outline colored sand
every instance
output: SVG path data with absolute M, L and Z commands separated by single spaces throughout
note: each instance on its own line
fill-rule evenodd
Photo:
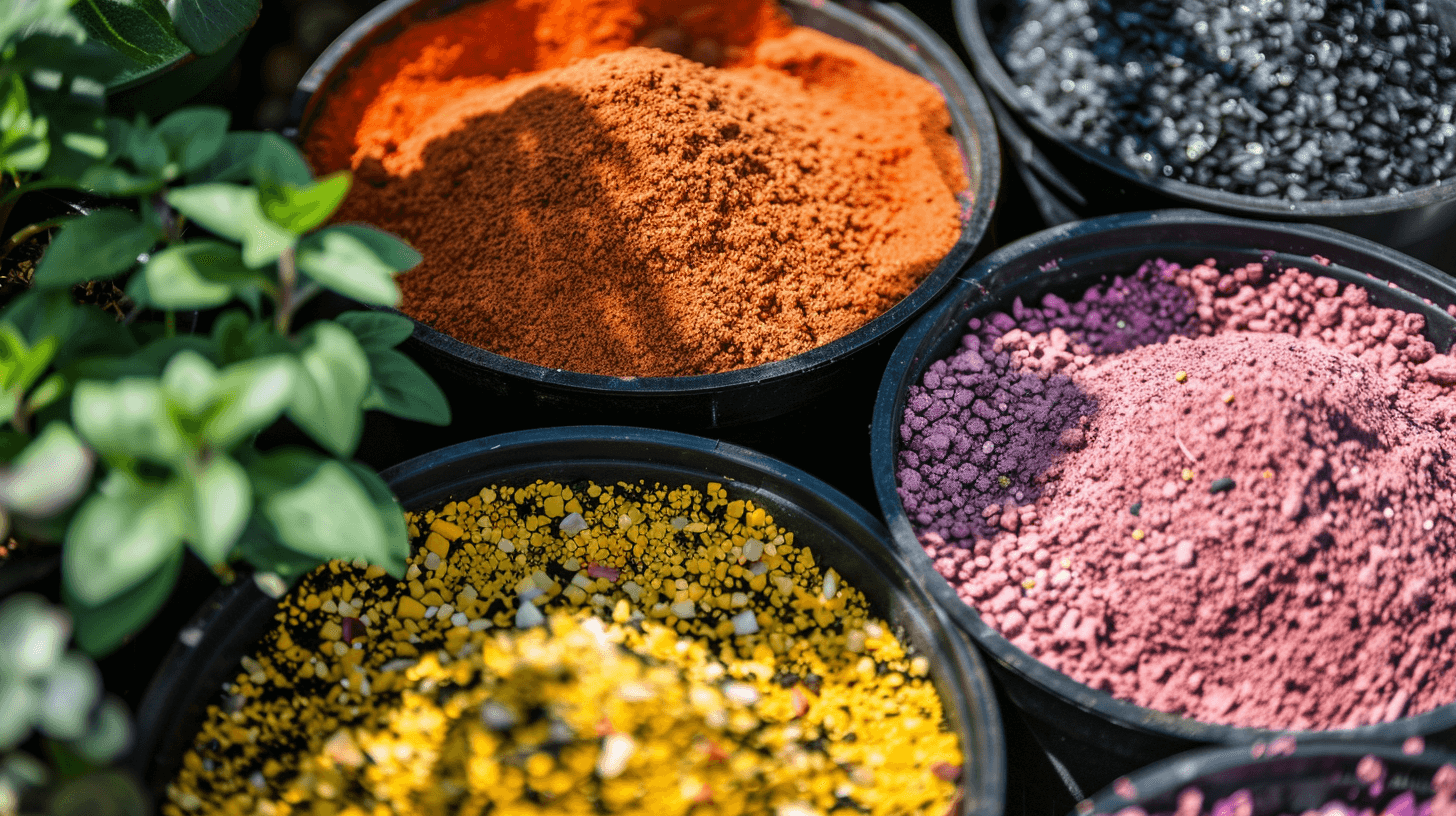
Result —
M 1259 263 L 1221 274 L 1209 264 L 1187 269 L 1150 261 L 1135 276 L 1093 289 L 1075 305 L 1055 299 L 972 322 L 959 352 L 931 366 L 909 396 L 898 472 L 903 503 L 936 565 L 965 599 L 1017 646 L 1074 678 L 1127 701 L 1212 722 L 1259 727 L 1328 729 L 1385 721 L 1456 701 L 1456 663 L 1450 642 L 1456 629 L 1456 524 L 1448 513 L 1456 499 L 1456 397 L 1445 385 L 1456 380 L 1456 363 L 1423 338 L 1424 317 L 1372 306 L 1364 289 L 1292 270 L 1270 277 Z
M 866 601 L 754 502 L 734 499 L 717 483 L 698 488 L 541 483 L 485 489 L 476 495 L 409 518 L 411 534 L 420 545 L 403 583 L 336 561 L 308 576 L 280 606 L 279 622 L 209 714 L 170 792 L 164 813 L 360 814 L 599 813 L 808 815 L 848 807 L 876 814 L 945 813 L 954 799 L 961 758 L 955 735 L 946 730 L 926 658 L 911 655 L 869 610 Z
M 959 193 L 967 187 L 944 103 L 933 85 L 846 42 L 787 23 L 771 3 L 739 0 L 682 9 L 656 2 L 497 1 L 464 7 L 371 51 L 310 127 L 306 151 L 320 172 L 352 166 L 359 176 L 338 216 L 399 232 L 423 253 L 424 264 L 401 281 L 404 312 L 458 339 L 535 365 L 616 376 L 676 376 L 721 372 L 781 360 L 842 337 L 902 300 L 949 252 L 961 234 Z

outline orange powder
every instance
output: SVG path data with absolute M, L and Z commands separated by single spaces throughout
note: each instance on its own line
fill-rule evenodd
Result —
M 402 278 L 404 312 L 465 342 L 542 366 L 617 376 L 670 376 L 722 372 L 786 358 L 848 333 L 902 299 L 948 252 L 960 234 L 958 193 L 967 188 L 943 101 L 932 85 L 854 46 L 785 21 L 770 3 L 736 0 L 678 12 L 674 3 L 621 0 L 495 0 L 416 26 L 370 53 L 323 108 L 306 141 L 307 154 L 320 172 L 352 166 L 359 176 L 338 217 L 372 223 L 409 239 L 424 255 L 423 267 Z M 698 58 L 633 45 L 644 41 Z

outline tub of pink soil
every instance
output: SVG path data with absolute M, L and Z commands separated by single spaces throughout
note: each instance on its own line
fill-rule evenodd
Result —
M 1427 748 L 1419 738 L 1399 744 L 1302 741 L 1287 737 L 1245 746 L 1210 748 L 1184 753 L 1122 777 L 1094 796 L 1079 803 L 1071 816 L 1374 816 L 1453 816 L 1456 812 L 1456 754 Z
M 993 670 L 1047 752 L 1064 765 L 1081 791 L 1097 790 L 1136 768 L 1199 745 L 1266 741 L 1277 735 L 1387 741 L 1423 736 L 1434 744 L 1456 744 L 1456 398 L 1456 361 L 1446 355 L 1456 334 L 1456 287 L 1437 270 L 1382 246 L 1326 228 L 1256 222 L 1187 210 L 1112 216 L 1054 228 L 1005 247 L 982 261 L 899 344 L 881 387 L 871 434 L 876 491 L 899 550 L 927 575 L 939 601 L 990 657 Z

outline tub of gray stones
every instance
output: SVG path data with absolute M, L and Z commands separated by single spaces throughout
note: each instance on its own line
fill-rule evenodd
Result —
M 1444 5 L 1421 0 L 955 0 L 957 24 L 981 85 L 989 89 L 1007 150 L 1051 221 L 1170 206 L 1189 206 L 1247 217 L 1325 224 L 1384 243 L 1452 272 L 1456 270 L 1456 66 Z

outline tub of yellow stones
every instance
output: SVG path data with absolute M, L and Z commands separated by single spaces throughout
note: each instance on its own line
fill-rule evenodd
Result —
M 375 568 L 334 562 L 308 575 L 277 601 L 245 581 L 219 594 L 185 630 L 141 707 L 137 762 L 168 816 L 199 813 L 366 816 L 393 814 L 775 814 L 1001 814 L 1006 786 L 1001 726 L 984 670 L 887 547 L 882 525 L 832 488 L 799 471 L 745 449 L 668 432 L 598 427 L 524 432 L 459 445 L 408 462 L 384 474 L 404 506 L 415 553 L 402 583 Z

